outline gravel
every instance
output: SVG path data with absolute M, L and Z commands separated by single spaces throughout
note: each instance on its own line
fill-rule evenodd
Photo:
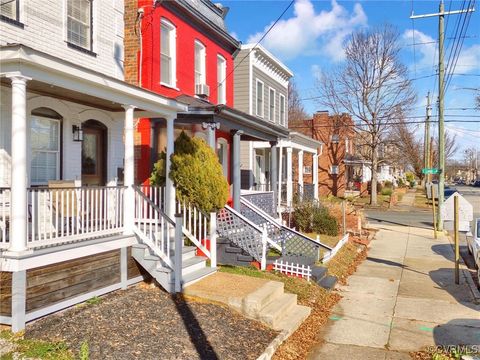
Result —
M 89 344 L 90 359 L 229 359 L 256 359 L 276 336 L 276 332 L 256 321 L 248 319 L 221 305 L 203 302 L 192 299 L 185 299 L 181 296 L 175 297 L 158 288 L 150 288 L 140 285 L 124 291 L 118 291 L 102 298 L 98 304 L 77 306 L 61 313 L 49 316 L 27 326 L 26 337 L 53 341 L 63 340 L 77 354 L 84 340 Z

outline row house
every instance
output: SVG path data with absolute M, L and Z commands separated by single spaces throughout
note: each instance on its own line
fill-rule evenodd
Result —
M 312 172 L 312 168 L 317 162 L 322 143 L 298 132 L 291 132 L 288 136 L 269 143 L 262 141 L 243 141 L 241 145 L 241 173 L 242 189 L 250 191 L 272 191 L 279 194 L 277 201 L 280 211 L 282 204 L 291 205 L 295 194 L 312 199 L 318 199 L 317 185 L 318 173 Z M 253 44 L 242 45 L 241 50 L 235 60 L 235 107 L 255 117 L 261 123 L 279 126 L 288 130 L 288 85 L 293 73 L 277 58 L 261 45 Z

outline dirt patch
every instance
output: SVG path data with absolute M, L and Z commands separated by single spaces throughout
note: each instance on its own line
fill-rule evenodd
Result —
M 90 359 L 256 359 L 275 337 L 277 333 L 258 322 L 246 318 L 220 305 L 194 301 L 180 296 L 174 297 L 158 288 L 137 286 L 124 291 L 118 291 L 102 298 L 98 304 L 78 306 L 59 314 L 50 316 L 27 326 L 26 338 L 64 341 L 74 353 L 78 353 L 83 342 L 89 345 Z

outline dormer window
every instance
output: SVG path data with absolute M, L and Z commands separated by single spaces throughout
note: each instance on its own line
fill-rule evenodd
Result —
M 92 10 L 93 0 L 67 0 L 67 42 L 72 47 L 92 51 L 93 44 L 92 37 L 93 14 Z
M 171 87 L 176 87 L 176 30 L 173 24 L 162 18 L 161 23 L 160 50 L 161 54 L 160 73 L 160 80 L 161 84 Z
M 195 41 L 194 61 L 195 65 L 195 86 L 205 84 L 206 82 L 206 69 L 205 60 L 206 54 L 205 47 L 200 41 Z

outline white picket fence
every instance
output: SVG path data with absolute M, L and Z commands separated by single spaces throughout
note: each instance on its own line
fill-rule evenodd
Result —
M 310 266 L 302 264 L 288 262 L 288 261 L 284 262 L 283 260 L 275 260 L 273 265 L 273 269 L 287 275 L 291 275 L 300 277 L 305 278 L 310 281 L 312 271 Z
M 349 239 L 349 233 L 348 233 L 344 235 L 344 236 L 336 245 L 331 251 L 324 256 L 322 260 L 323 264 L 325 264 L 329 262 L 348 241 Z

